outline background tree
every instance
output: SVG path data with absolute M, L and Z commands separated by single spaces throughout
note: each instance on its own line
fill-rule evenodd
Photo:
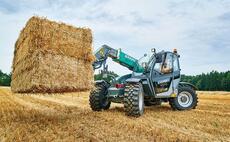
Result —
M 114 72 L 112 71 L 108 71 L 107 76 L 108 77 L 103 77 L 103 74 L 99 73 L 100 74 L 95 74 L 94 76 L 94 80 L 107 80 L 105 81 L 110 82 L 111 81 L 115 78 L 119 76 Z
M 11 74 L 9 74 L 3 73 L 0 69 L 0 86 L 10 86 L 11 80 Z
M 216 91 L 230 91 L 230 71 L 222 72 L 213 71 L 205 74 L 203 73 L 199 75 L 192 76 L 188 75 L 181 75 L 181 81 L 188 82 L 194 84 L 199 90 Z M 10 74 L 4 73 L 0 70 L 0 86 L 10 86 L 11 80 L 11 72 Z M 93 75 L 95 80 L 100 80 L 104 79 L 105 80 L 109 82 L 111 81 L 118 76 L 115 72 L 111 71 L 108 71 L 108 76 L 104 78 L 103 77 L 103 76 L 101 73 Z
M 195 85 L 199 90 L 216 91 L 230 91 L 230 71 L 225 72 L 221 72 L 213 71 L 211 72 L 206 74 L 202 73 L 201 75 L 189 76 L 183 75 L 181 76 L 182 81 L 191 83 Z

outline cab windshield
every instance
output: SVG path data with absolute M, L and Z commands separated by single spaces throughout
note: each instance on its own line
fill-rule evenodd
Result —
M 148 63 L 150 58 L 150 56 L 148 55 L 146 56 L 144 56 L 138 60 L 138 64 L 141 65 L 143 64 L 141 63 Z
M 149 58 L 147 70 L 150 71 L 151 69 L 151 68 L 155 62 L 156 59 L 154 55 L 153 55 Z
M 138 64 L 142 66 L 143 63 L 147 63 L 147 68 L 145 69 L 150 70 L 152 65 L 155 61 L 155 56 L 151 54 L 151 56 L 149 53 L 148 55 L 143 57 L 138 60 Z

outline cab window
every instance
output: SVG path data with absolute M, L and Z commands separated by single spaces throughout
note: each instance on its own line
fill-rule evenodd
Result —
M 167 53 L 163 63 L 161 67 L 161 73 L 166 74 L 168 74 L 172 72 L 173 66 L 173 60 L 172 62 L 173 58 L 173 57 L 171 53 Z
M 179 71 L 179 66 L 178 57 L 175 55 L 173 55 L 173 67 L 174 71 Z
M 160 73 L 161 71 L 161 69 L 162 63 L 155 63 L 154 70 Z
M 164 74 L 168 74 L 172 72 L 173 66 L 173 61 L 172 63 L 173 57 L 171 53 L 167 53 L 164 55 L 167 55 L 162 58 L 164 58 L 162 63 L 155 63 L 154 70 L 160 73 Z

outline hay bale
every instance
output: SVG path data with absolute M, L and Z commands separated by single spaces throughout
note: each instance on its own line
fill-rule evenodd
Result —
M 77 28 L 61 23 L 50 21 L 44 18 L 32 17 L 27 23 L 24 29 L 22 30 L 16 43 L 12 68 L 12 77 L 11 88 L 13 92 L 65 92 L 87 90 L 91 89 L 93 80 L 93 75 L 92 62 L 94 61 L 94 57 L 92 53 L 92 35 L 90 29 L 82 28 Z

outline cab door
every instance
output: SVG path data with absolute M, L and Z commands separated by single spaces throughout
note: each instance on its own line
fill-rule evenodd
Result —
M 179 83 L 180 76 L 180 72 L 178 58 L 174 53 L 168 52 L 166 52 L 162 54 L 162 58 L 161 62 L 156 62 L 153 66 L 151 72 L 151 79 L 154 89 L 156 98 L 162 98 L 169 97 L 175 94 L 177 90 L 176 91 L 177 86 Z

